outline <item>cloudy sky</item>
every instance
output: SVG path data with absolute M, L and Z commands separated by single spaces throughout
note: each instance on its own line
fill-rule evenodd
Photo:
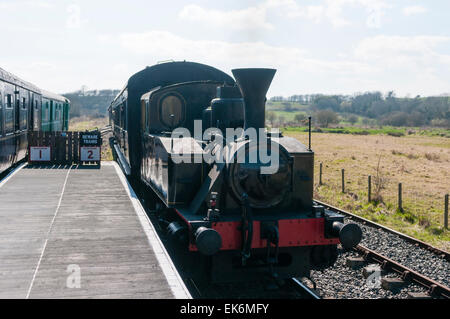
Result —
M 316 93 L 334 93 L 351 94 L 357 92 L 379 90 L 386 92 L 393 89 L 398 95 L 435 95 L 450 92 L 450 1 L 442 0 L 425 1 L 421 0 L 243 0 L 211 1 L 87 0 L 72 1 L 62 0 L 0 0 L 1 52 L 0 66 L 43 88 L 60 93 L 74 91 L 85 85 L 92 89 L 121 88 L 129 76 L 147 66 L 166 60 L 188 60 L 213 65 L 230 74 L 233 67 L 271 67 L 279 69 L 268 96 Z

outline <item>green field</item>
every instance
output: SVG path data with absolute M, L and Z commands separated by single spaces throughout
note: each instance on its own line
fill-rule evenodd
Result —
M 450 129 L 434 128 L 403 128 L 384 126 L 386 127 L 371 128 L 351 126 L 346 127 L 324 128 L 313 128 L 312 131 L 316 133 L 328 133 L 341 134 L 364 135 L 380 135 L 380 134 L 393 136 L 398 137 L 410 135 L 427 136 L 446 137 L 450 138 Z M 287 133 L 302 132 L 308 132 L 308 126 L 301 126 L 299 127 L 288 127 L 282 128 L 282 131 Z

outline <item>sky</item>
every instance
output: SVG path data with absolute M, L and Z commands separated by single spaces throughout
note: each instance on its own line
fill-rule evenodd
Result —
M 450 93 L 450 1 L 444 0 L 425 1 L 421 0 L 236 0 L 218 1 L 88 0 L 71 1 L 65 0 L 0 0 L 0 23 L 2 36 L 0 42 L 0 67 L 44 89 L 60 93 L 72 92 L 84 85 L 91 89 L 121 89 L 132 74 L 148 66 L 167 60 L 186 60 L 212 65 L 231 75 L 232 68 L 249 67 L 264 67 L 278 69 L 268 96 L 318 93 L 331 94 L 350 94 L 369 91 L 395 91 L 398 96 L 437 95 Z

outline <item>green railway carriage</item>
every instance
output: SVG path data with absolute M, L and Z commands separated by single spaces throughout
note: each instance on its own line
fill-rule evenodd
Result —
M 69 121 L 70 101 L 62 96 L 42 90 L 32 84 L 22 80 L 16 76 L 0 68 L 0 174 L 19 161 L 25 158 L 28 148 L 27 131 L 68 131 Z
M 42 91 L 42 97 L 41 118 L 41 131 L 68 131 L 70 104 L 69 100 L 62 96 L 46 91 Z

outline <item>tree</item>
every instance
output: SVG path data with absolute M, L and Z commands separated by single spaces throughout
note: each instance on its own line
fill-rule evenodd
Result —
M 313 103 L 313 108 L 317 110 L 323 110 L 330 109 L 334 111 L 339 111 L 340 106 L 341 102 L 341 98 L 338 96 L 319 96 L 317 97 L 316 97 Z
M 295 115 L 294 120 L 297 124 L 300 124 L 306 120 L 306 115 L 304 113 L 300 113 Z
M 408 114 L 404 112 L 394 112 L 390 113 L 382 119 L 381 123 L 384 125 L 397 126 L 405 126 L 407 123 Z
M 353 125 L 358 121 L 358 117 L 354 115 L 350 115 L 348 119 L 349 122 Z
M 267 111 L 266 118 L 271 124 L 272 127 L 274 122 L 277 118 L 277 117 L 275 113 L 270 111 L 268 113 Z
M 339 120 L 337 114 L 334 112 L 330 110 L 324 110 L 316 112 L 316 116 L 317 120 L 320 126 L 327 128 L 330 125 L 328 124 L 338 123 Z
M 288 112 L 293 112 L 295 110 L 290 102 L 284 102 L 282 103 L 283 107 L 283 111 Z

